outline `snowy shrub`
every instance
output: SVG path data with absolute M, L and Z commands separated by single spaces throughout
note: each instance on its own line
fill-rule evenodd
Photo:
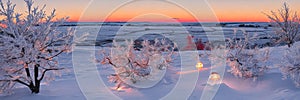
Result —
M 40 84 L 44 78 L 47 81 L 53 80 L 56 75 L 59 74 L 57 70 L 63 70 L 58 65 L 57 56 L 65 52 L 69 52 L 71 49 L 73 41 L 72 40 L 74 31 L 73 29 L 69 29 L 64 32 L 58 31 L 58 26 L 62 24 L 67 18 L 60 19 L 56 21 L 54 20 L 55 14 L 55 9 L 48 15 L 44 12 L 45 6 L 41 8 L 37 7 L 33 7 L 33 0 L 24 0 L 27 6 L 27 12 L 22 14 L 15 12 L 15 5 L 9 0 L 6 2 L 0 1 L 0 12 L 1 18 L 3 18 L 0 22 L 2 26 L 0 29 L 1 30 L 0 37 L 0 56 L 1 60 L 0 65 L 0 92 L 10 92 L 16 83 L 19 83 L 26 86 L 30 89 L 32 93 L 39 93 L 40 88 Z
M 266 60 L 267 61 L 269 54 L 269 50 L 267 49 L 259 49 L 255 47 L 254 49 L 251 49 L 251 44 L 249 44 L 254 42 L 257 38 L 255 35 L 250 37 L 248 33 L 244 32 L 242 37 L 238 39 L 237 38 L 236 36 L 237 30 L 235 30 L 233 39 L 228 39 L 227 43 L 227 47 L 229 48 L 227 52 L 227 61 L 230 67 L 230 70 L 227 71 L 237 77 L 244 78 L 253 78 L 254 82 L 259 76 L 263 75 L 263 74 L 267 68 L 267 67 L 265 64 Z
M 298 12 L 294 12 L 294 14 L 290 9 L 290 7 L 286 4 L 288 3 L 284 3 L 282 7 L 283 8 L 278 9 L 278 11 L 277 12 L 271 11 L 271 14 L 265 14 L 271 21 L 271 22 L 274 26 L 278 27 L 279 30 L 276 31 L 276 33 L 280 39 L 279 40 L 278 42 L 284 42 L 288 44 L 288 47 L 292 47 L 291 46 L 295 41 L 299 41 L 300 37 L 300 32 L 299 28 L 300 26 L 299 24 L 300 20 L 297 13 Z
M 130 83 L 134 84 L 140 81 L 142 81 L 146 79 L 151 76 L 151 72 L 155 73 L 160 70 L 165 70 L 171 61 L 171 57 L 174 51 L 175 46 L 172 46 L 166 43 L 165 40 L 161 40 L 155 39 L 154 43 L 150 43 L 150 42 L 146 40 L 142 42 L 142 48 L 138 49 L 138 50 L 134 48 L 134 42 L 132 41 L 126 41 L 125 44 L 119 43 L 115 41 L 110 54 L 105 53 L 105 51 L 103 51 L 104 57 L 101 62 L 103 64 L 109 64 L 114 68 L 115 72 L 115 73 L 109 76 L 109 81 L 115 83 L 116 83 L 116 89 L 120 88 L 121 85 L 128 85 L 128 83 Z
M 283 79 L 287 79 L 289 78 L 294 82 L 297 87 L 300 87 L 300 45 L 295 45 L 293 46 L 286 51 L 282 60 L 283 61 L 280 66 L 280 69 L 283 75 Z

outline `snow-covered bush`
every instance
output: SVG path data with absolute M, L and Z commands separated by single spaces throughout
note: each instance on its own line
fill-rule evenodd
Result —
M 293 43 L 300 40 L 300 29 L 299 31 L 300 24 L 299 26 L 300 19 L 298 16 L 297 12 L 292 12 L 290 9 L 290 8 L 287 3 L 284 3 L 282 7 L 283 8 L 278 9 L 278 11 L 277 12 L 273 11 L 270 12 L 270 14 L 265 14 L 271 21 L 271 22 L 274 26 L 278 27 L 278 31 L 277 29 L 276 33 L 280 39 L 279 40 L 278 42 L 284 42 L 288 44 L 288 47 L 291 47 Z
M 44 10 L 45 6 L 41 8 L 37 7 L 33 7 L 33 0 L 24 0 L 27 6 L 27 10 L 26 13 L 19 13 L 15 12 L 15 5 L 9 0 L 6 2 L 0 1 L 0 13 L 2 20 L 1 20 L 0 47 L 0 91 L 1 93 L 6 92 L 4 93 L 10 92 L 17 82 L 26 86 L 30 89 L 32 93 L 39 93 L 41 81 L 44 79 L 48 81 L 53 80 L 58 73 L 58 70 L 63 70 L 58 65 L 57 56 L 65 52 L 69 52 L 71 48 L 74 41 L 72 40 L 74 31 L 73 29 L 69 29 L 63 32 L 58 30 L 58 26 L 68 19 L 66 18 L 59 19 L 54 21 L 55 13 L 55 9 L 48 16 Z
M 300 45 L 294 45 L 286 51 L 282 60 L 283 61 L 280 66 L 280 69 L 283 75 L 283 79 L 287 79 L 289 78 L 294 82 L 297 87 L 300 87 Z
M 259 49 L 255 47 L 252 50 L 252 45 L 250 44 L 258 38 L 254 35 L 255 36 L 248 36 L 250 35 L 246 32 L 242 31 L 243 35 L 242 37 L 238 38 L 236 36 L 237 30 L 235 30 L 233 39 L 228 39 L 227 44 L 228 49 L 227 54 L 227 63 L 229 64 L 230 68 L 231 69 L 227 71 L 229 72 L 235 76 L 237 77 L 244 78 L 253 78 L 254 81 L 266 71 L 267 67 L 265 63 L 267 61 L 269 54 L 269 50 L 267 49 Z
M 113 46 L 110 54 L 107 54 L 106 51 L 103 51 L 104 57 L 101 62 L 103 64 L 109 64 L 114 68 L 115 72 L 115 73 L 109 76 L 109 81 L 115 83 L 116 83 L 116 89 L 120 88 L 122 84 L 123 85 L 128 85 L 128 83 L 130 83 L 134 84 L 138 82 L 146 79 L 151 76 L 151 73 L 155 74 L 157 71 L 161 70 L 165 70 L 169 65 L 172 59 L 171 58 L 175 48 L 175 46 L 170 45 L 163 40 L 161 40 L 155 39 L 154 43 L 152 43 L 146 40 L 142 42 L 142 48 L 139 48 L 138 50 L 134 48 L 134 42 L 132 41 L 126 41 L 125 44 L 124 44 L 114 41 L 114 46 Z

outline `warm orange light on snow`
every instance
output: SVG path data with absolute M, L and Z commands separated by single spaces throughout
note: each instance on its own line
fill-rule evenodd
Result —
M 119 87 L 118 89 L 117 87 L 117 91 L 121 91 L 125 89 L 123 87 Z
M 187 74 L 197 72 L 200 70 L 191 70 L 189 71 L 182 71 L 175 73 L 178 74 Z
M 199 62 L 196 64 L 196 68 L 201 69 L 203 68 L 203 63 L 201 62 Z
M 118 92 L 130 92 L 130 88 L 126 88 L 125 86 L 122 86 L 114 89 Z

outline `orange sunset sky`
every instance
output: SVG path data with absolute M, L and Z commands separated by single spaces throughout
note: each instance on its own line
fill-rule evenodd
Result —
M 289 4 L 293 11 L 300 11 L 300 0 L 35 0 L 35 6 L 46 4 L 48 13 L 53 8 L 57 8 L 57 17 L 70 16 L 70 21 L 91 22 L 116 21 L 134 21 L 141 22 L 145 21 L 162 22 L 166 22 L 170 21 L 175 20 L 182 22 L 192 22 L 196 21 L 207 22 L 214 22 L 218 21 L 225 22 L 265 22 L 269 20 L 266 17 L 262 12 L 268 12 L 271 10 L 276 10 L 282 6 L 283 2 L 287 2 Z M 16 10 L 23 12 L 25 11 L 25 5 L 23 0 L 12 0 L 12 2 L 17 4 Z

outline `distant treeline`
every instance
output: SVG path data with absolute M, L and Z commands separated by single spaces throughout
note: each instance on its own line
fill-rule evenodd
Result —
M 217 23 L 213 22 L 209 23 L 205 22 L 207 23 L 190 22 L 176 23 L 171 23 L 153 22 L 67 22 L 60 25 L 58 26 L 195 26 L 212 27 L 272 27 L 269 23 L 265 22 L 227 22 Z

